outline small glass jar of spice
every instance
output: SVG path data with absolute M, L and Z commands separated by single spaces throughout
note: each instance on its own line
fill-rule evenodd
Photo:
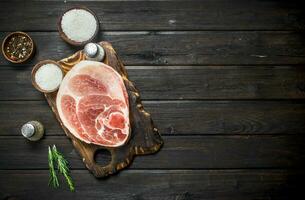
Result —
M 37 141 L 41 139 L 43 137 L 44 133 L 44 126 L 38 121 L 30 121 L 26 123 L 21 127 L 21 132 L 24 137 L 31 141 Z

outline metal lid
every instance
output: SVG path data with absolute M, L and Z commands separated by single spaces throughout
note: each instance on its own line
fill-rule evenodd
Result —
M 27 123 L 23 125 L 21 129 L 21 132 L 24 137 L 29 138 L 33 136 L 35 132 L 35 128 L 32 124 L 28 123 Z
M 98 48 L 96 44 L 92 43 L 87 43 L 89 44 L 86 44 L 84 48 L 84 52 L 87 56 L 91 58 L 95 57 L 98 51 Z
M 97 57 L 98 61 L 102 61 L 103 60 L 105 56 L 105 52 L 104 48 L 100 45 L 97 45 L 98 49 L 98 51 L 99 55 Z

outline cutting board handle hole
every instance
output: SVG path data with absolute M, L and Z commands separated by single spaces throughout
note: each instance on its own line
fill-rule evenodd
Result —
M 96 151 L 94 155 L 94 159 L 97 164 L 104 166 L 108 165 L 111 161 L 112 158 L 111 153 L 109 150 L 105 149 L 100 149 Z

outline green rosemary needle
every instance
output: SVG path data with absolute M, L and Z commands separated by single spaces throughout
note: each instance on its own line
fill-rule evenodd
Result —
M 52 150 L 52 151 L 54 158 L 57 162 L 58 171 L 64 176 L 68 184 L 70 191 L 74 191 L 75 190 L 73 182 L 71 176 L 69 174 L 68 162 L 67 161 L 63 156 L 57 149 L 55 145 L 53 145 Z
M 48 158 L 49 170 L 50 174 L 49 185 L 50 185 L 55 188 L 59 187 L 59 184 L 57 176 L 54 168 L 54 164 L 53 161 L 54 159 L 52 151 L 50 147 L 48 147 Z

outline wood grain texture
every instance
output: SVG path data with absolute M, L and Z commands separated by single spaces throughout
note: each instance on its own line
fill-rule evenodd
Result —
M 140 91 L 143 100 L 173 100 L 178 99 L 183 100 L 214 99 L 212 100 L 233 99 L 305 99 L 305 66 L 261 66 L 257 67 L 245 66 L 159 66 L 128 66 L 127 70 L 129 77 L 137 86 Z M 31 67 L 26 67 L 14 68 L 6 66 L 0 68 L 0 93 L 4 93 L 7 95 L 1 95 L 0 100 L 42 100 L 42 95 L 31 86 L 30 73 Z
M 163 144 L 163 141 L 157 129 L 154 124 L 150 114 L 146 112 L 141 101 L 140 95 L 134 84 L 129 79 L 125 68 L 115 51 L 110 43 L 105 42 L 98 43 L 102 46 L 105 52 L 105 57 L 103 62 L 111 67 L 118 72 L 124 82 L 128 96 L 130 130 L 130 134 L 128 139 L 123 146 L 113 147 L 102 146 L 90 143 L 89 144 L 81 140 L 71 133 L 69 129 L 64 124 L 61 119 L 57 110 L 56 97 L 57 99 L 57 91 L 50 93 L 43 93 L 49 105 L 57 120 L 60 124 L 65 133 L 71 140 L 74 147 L 79 153 L 87 169 L 91 171 L 95 177 L 100 178 L 106 177 L 112 175 L 125 168 L 131 164 L 135 156 L 157 153 Z M 58 62 L 63 71 L 68 72 L 77 64 L 81 61 L 86 59 L 83 51 L 79 51 L 74 54 L 69 56 L 66 58 L 59 61 Z M 95 154 L 101 150 L 107 150 L 111 155 L 110 162 L 103 164 L 97 163 L 95 159 Z
M 191 0 L 187 1 L 175 0 L 93 0 L 89 1 L 75 0 L 50 0 L 46 1 L 2 0 L 0 4 L 0 40 L 11 31 L 20 30 L 28 32 L 37 44 L 38 50 L 35 59 L 24 65 L 13 65 L 0 58 L 0 199 L 15 197 L 19 199 L 82 199 L 163 200 L 220 199 L 224 200 L 283 199 L 299 199 L 303 194 L 305 128 L 304 77 L 305 51 L 305 13 L 303 2 L 298 0 L 247 0 Z M 100 19 L 101 30 L 96 41 L 106 40 L 112 43 L 126 65 L 131 80 L 135 82 L 145 100 L 143 104 L 151 114 L 165 141 L 165 145 L 160 153 L 146 157 L 138 157 L 130 168 L 109 179 L 97 180 L 86 169 L 77 153 L 57 123 L 42 96 L 31 88 L 29 70 L 38 61 L 49 58 L 56 60 L 63 58 L 79 49 L 68 45 L 61 40 L 56 30 L 56 20 L 66 8 L 79 4 L 87 6 L 96 12 Z M 72 176 L 76 185 L 76 193 L 71 193 L 63 181 L 59 190 L 52 190 L 47 186 L 48 178 L 46 151 L 49 144 L 56 144 L 72 164 Z M 24 122 L 37 118 L 47 127 L 46 137 L 38 143 L 30 143 L 21 136 L 19 128 Z M 98 153 L 97 161 L 103 163 L 109 162 L 109 155 Z
M 143 31 L 141 32 L 100 32 L 97 39 L 99 41 L 108 41 L 113 45 L 121 59 L 125 65 L 262 65 L 266 64 L 271 65 L 276 65 L 305 64 L 305 41 L 303 32 L 283 31 L 187 31 L 165 32 L 157 32 Z M 35 57 L 29 64 L 34 64 L 38 61 L 47 59 L 58 60 L 74 53 L 78 48 L 72 47 L 62 41 L 57 32 L 28 32 L 35 42 L 38 50 Z M 8 65 L 8 61 L 0 56 L 0 65 Z M 6 33 L 0 31 L 0 38 L 4 38 Z
M 304 16 L 304 11 L 300 10 L 301 2 L 296 0 L 288 1 L 281 1 L 273 0 L 265 1 L 251 0 L 246 2 L 241 0 L 227 1 L 225 0 L 177 1 L 95 1 L 85 2 L 75 1 L 61 1 L 23 1 L 13 4 L 9 2 L 1 1 L 0 6 L 0 13 L 4 16 L 10 16 L 9 23 L 7 23 L 6 18 L 1 18 L 0 25 L 1 23 L 0 31 L 12 31 L 16 30 L 33 31 L 55 31 L 58 17 L 67 9 L 80 4 L 88 7 L 97 13 L 101 23 L 101 30 L 304 30 L 305 25 Z
M 303 101 L 144 101 L 143 104 L 147 111 L 151 114 L 154 121 L 160 132 L 164 135 L 185 134 L 183 135 L 196 134 L 229 134 L 303 134 L 305 129 L 305 106 Z M 0 135 L 20 135 L 20 126 L 28 120 L 40 120 L 45 126 L 47 131 L 46 135 L 65 135 L 54 118 L 46 103 L 42 101 L 0 101 L 0 118 L 1 124 L 0 131 Z
M 270 135 L 260 136 L 253 136 L 163 136 L 164 140 L 164 146 L 161 151 L 153 155 L 136 157 L 130 168 L 135 169 L 212 169 L 219 168 L 223 169 L 256 168 L 300 168 L 305 167 L 304 161 L 305 157 L 304 143 L 305 139 L 305 135 L 284 135 L 274 136 Z M 0 136 L 0 154 L 1 160 L 6 161 L 0 164 L 0 169 L 46 169 L 48 165 L 46 157 L 48 148 L 48 145 L 56 144 L 58 150 L 62 152 L 70 163 L 71 169 L 86 169 L 82 159 L 67 138 L 63 136 L 50 136 L 46 137 L 38 143 L 32 143 L 26 140 L 22 136 L 8 137 Z M 108 164 L 105 153 L 97 153 L 97 163 L 104 163 Z
M 102 180 L 92 179 L 91 175 L 86 171 L 72 170 L 72 176 L 76 184 L 76 192 L 70 193 L 63 182 L 61 189 L 53 190 L 47 187 L 48 175 L 48 170 L 36 170 L 32 171 L 22 170 L 0 170 L 0 197 L 13 197 L 32 200 L 35 199 L 65 199 L 69 200 L 98 199 L 116 200 L 114 199 L 129 200 L 141 199 L 154 200 L 200 200 L 204 199 L 211 200 L 216 198 L 222 200 L 233 200 L 272 199 L 276 200 L 295 199 L 302 194 L 302 185 L 298 177 L 304 176 L 304 171 L 272 170 L 200 170 L 193 171 L 185 170 L 127 170 L 110 179 Z M 31 179 L 31 184 L 27 181 Z

